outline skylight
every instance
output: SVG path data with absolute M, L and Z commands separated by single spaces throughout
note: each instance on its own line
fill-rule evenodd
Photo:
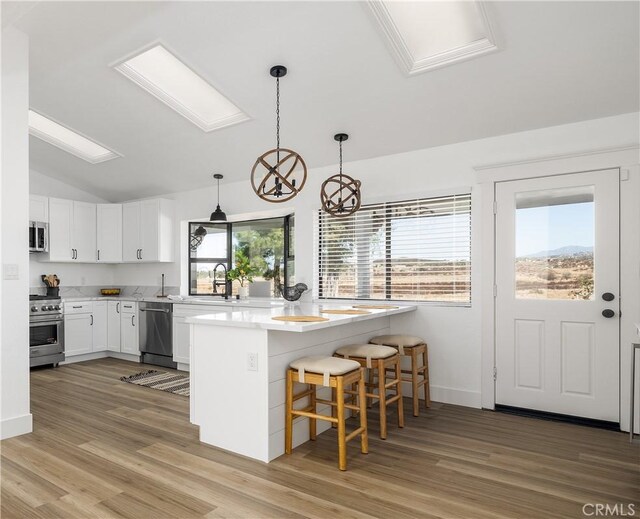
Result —
M 95 164 L 116 158 L 121 155 L 58 123 L 32 110 L 29 110 L 28 118 L 29 124 L 29 133 L 38 138 L 86 161 Z
M 481 55 L 497 50 L 489 21 L 482 1 L 442 1 L 430 2 L 379 0 L 369 0 L 368 4 L 395 57 L 403 69 L 411 75 Z
M 250 118 L 211 85 L 161 45 L 158 44 L 114 66 L 117 70 L 141 87 L 195 124 L 206 132 L 218 129 L 247 120 Z

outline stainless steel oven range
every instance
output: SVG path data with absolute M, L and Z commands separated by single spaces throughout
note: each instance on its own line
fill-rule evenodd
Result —
M 30 327 L 29 340 L 30 362 L 31 367 L 50 364 L 57 368 L 58 363 L 65 360 L 64 349 L 64 324 L 61 298 L 54 298 L 47 296 L 29 295 L 30 302 L 29 317 Z

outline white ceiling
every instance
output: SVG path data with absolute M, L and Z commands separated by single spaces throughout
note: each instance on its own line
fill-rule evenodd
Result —
M 212 172 L 224 173 L 226 182 L 247 179 L 256 157 L 274 146 L 274 81 L 267 72 L 272 64 L 285 64 L 290 72 L 282 81 L 282 145 L 299 151 L 310 168 L 337 163 L 337 148 L 332 136 L 340 130 L 351 134 L 343 152 L 349 161 L 635 111 L 639 110 L 639 2 L 489 2 L 487 8 L 500 51 L 408 78 L 393 59 L 367 6 L 356 2 L 39 2 L 12 23 L 30 36 L 30 107 L 121 153 L 123 157 L 94 166 L 31 136 L 31 168 L 115 201 L 213 185 Z M 251 120 L 207 134 L 111 68 L 111 64 L 158 39 L 250 116 Z

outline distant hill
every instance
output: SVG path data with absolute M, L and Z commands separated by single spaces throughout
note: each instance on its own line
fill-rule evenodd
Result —
M 593 254 L 593 247 L 577 246 L 566 246 L 555 249 L 528 254 L 522 257 L 533 258 L 548 257 L 571 256 L 577 256 Z

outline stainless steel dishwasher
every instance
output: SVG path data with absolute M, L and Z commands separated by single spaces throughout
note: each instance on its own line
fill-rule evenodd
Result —
M 143 363 L 153 364 L 172 368 L 176 368 L 177 364 L 173 360 L 173 345 L 172 304 L 160 302 L 139 302 L 139 346 L 141 354 L 140 361 Z

